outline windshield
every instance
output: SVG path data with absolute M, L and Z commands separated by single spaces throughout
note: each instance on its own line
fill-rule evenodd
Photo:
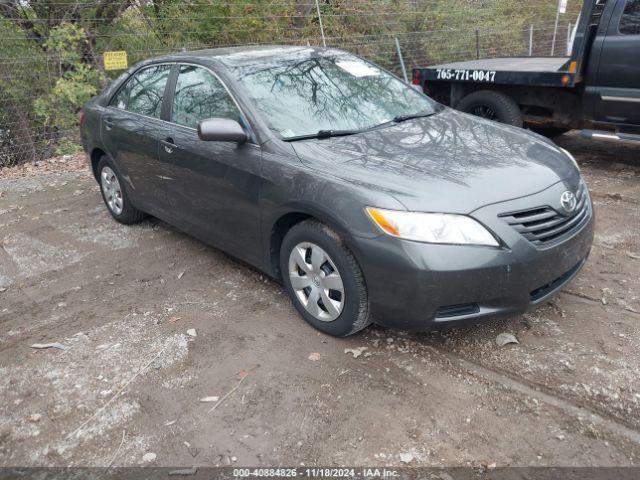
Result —
M 249 69 L 238 70 L 238 79 L 263 115 L 263 119 L 271 129 L 285 139 L 314 134 L 323 130 L 362 130 L 388 122 L 399 116 L 435 112 L 435 103 L 385 71 L 357 57 L 345 54 L 336 56 L 299 59 L 294 62 L 285 62 L 274 65 L 262 65 Z

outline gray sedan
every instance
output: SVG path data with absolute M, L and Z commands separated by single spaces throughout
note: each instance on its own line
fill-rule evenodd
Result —
M 115 220 L 128 225 L 142 220 L 146 214 L 155 216 L 271 275 L 283 283 L 300 315 L 315 328 L 332 335 L 348 336 L 375 322 L 404 329 L 422 329 L 480 321 L 489 316 L 521 312 L 555 294 L 583 267 L 593 241 L 594 215 L 589 193 L 573 156 L 538 135 L 444 108 L 372 63 L 336 49 L 270 46 L 206 50 L 156 58 L 136 65 L 85 106 L 81 118 L 82 141 L 108 210 Z

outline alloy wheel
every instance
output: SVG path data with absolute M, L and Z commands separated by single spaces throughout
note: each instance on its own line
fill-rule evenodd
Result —
M 319 321 L 330 322 L 336 320 L 341 314 L 345 304 L 344 285 L 340 274 L 334 262 L 322 248 L 315 244 L 308 242 L 304 242 L 296 245 L 292 250 L 289 257 L 289 278 L 295 295 L 307 312 Z
M 118 179 L 113 170 L 110 167 L 106 166 L 102 169 L 101 176 L 101 187 L 107 204 L 110 210 L 116 215 L 120 215 L 123 210 L 123 201 L 122 190 Z

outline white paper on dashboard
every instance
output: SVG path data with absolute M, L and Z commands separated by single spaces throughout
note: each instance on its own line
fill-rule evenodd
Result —
M 379 70 L 363 62 L 353 61 L 349 61 L 345 60 L 336 62 L 336 65 L 348 73 L 356 77 L 377 76 L 380 74 Z

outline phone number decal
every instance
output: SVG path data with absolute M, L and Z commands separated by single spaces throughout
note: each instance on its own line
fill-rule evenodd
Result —
M 484 70 L 451 69 L 450 69 L 436 69 L 438 80 L 454 80 L 465 81 L 488 82 L 495 82 L 496 71 Z

